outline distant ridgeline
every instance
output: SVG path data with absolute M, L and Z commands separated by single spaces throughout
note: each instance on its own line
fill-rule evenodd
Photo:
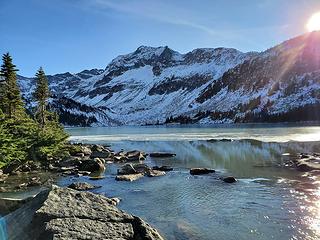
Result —
M 167 47 L 152 47 L 142 46 L 132 53 L 125 55 L 118 56 L 103 70 L 98 69 L 86 70 L 76 74 L 66 73 L 48 76 L 49 87 L 54 96 L 50 102 L 50 107 L 59 113 L 61 122 L 66 125 L 90 126 L 95 125 L 111 126 L 116 125 L 139 125 L 173 123 L 222 123 L 245 122 L 277 122 L 320 121 L 320 32 L 312 32 L 284 42 L 261 53 L 254 52 L 244 53 L 234 49 L 224 48 L 206 49 L 197 49 L 185 54 L 181 54 Z M 23 95 L 29 106 L 33 106 L 32 93 L 34 78 L 26 78 L 19 75 L 19 82 Z

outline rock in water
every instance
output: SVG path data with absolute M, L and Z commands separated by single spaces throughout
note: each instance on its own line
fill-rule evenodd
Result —
M 146 172 L 146 175 L 149 177 L 154 177 L 163 176 L 167 173 L 164 171 L 154 170 L 150 170 Z
M 69 188 L 81 191 L 88 190 L 97 189 L 95 188 L 99 188 L 102 186 L 97 186 L 89 184 L 90 183 L 82 182 L 75 182 L 77 183 L 73 183 L 68 186 L 68 188 Z
M 80 172 L 81 171 L 98 172 L 103 171 L 105 170 L 105 166 L 101 160 L 99 159 L 96 159 L 92 160 L 87 160 L 83 161 L 79 167 Z
M 122 175 L 117 175 L 115 179 L 115 180 L 120 181 L 133 181 L 138 180 L 138 179 L 143 177 L 144 175 L 140 173 L 136 174 L 132 174 Z
M 103 196 L 94 194 L 89 192 L 80 192 L 72 189 L 53 186 L 51 190 L 43 191 L 21 208 L 10 214 L 5 216 L 4 220 L 6 224 L 8 239 L 16 240 L 20 239 L 29 240 L 36 240 L 57 239 L 55 240 L 77 239 L 81 240 L 88 239 L 136 239 L 161 240 L 163 239 L 157 231 L 148 224 L 138 217 L 125 213 L 114 206 L 112 200 Z
M 233 176 L 227 176 L 229 177 L 224 177 L 222 180 L 227 183 L 233 183 L 237 181 Z
M 163 158 L 169 157 L 173 157 L 177 155 L 173 153 L 161 152 L 152 152 L 154 153 L 150 153 L 149 156 L 154 158 L 158 158 L 165 157 Z
M 190 174 L 193 175 L 199 175 L 213 173 L 216 171 L 214 169 L 202 168 L 191 168 L 190 170 Z

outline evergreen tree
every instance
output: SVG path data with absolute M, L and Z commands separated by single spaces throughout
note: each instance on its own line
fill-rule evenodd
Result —
M 1 67 L 0 74 L 4 81 L 3 92 L 1 98 L 1 107 L 4 113 L 8 115 L 9 118 L 14 118 L 19 116 L 19 115 L 24 113 L 24 108 L 22 98 L 21 100 L 20 90 L 17 84 L 17 80 L 16 73 L 17 70 L 15 65 L 12 63 L 12 59 L 8 52 L 2 56 L 3 63 Z
M 34 97 L 38 104 L 37 107 L 35 117 L 41 128 L 43 129 L 46 123 L 47 113 L 46 109 L 47 101 L 49 97 L 50 94 L 48 86 L 48 81 L 46 76 L 41 66 L 40 68 L 36 74 L 37 84 L 36 89 L 34 93 Z
M 41 67 L 36 74 L 37 84 L 35 91 L 33 95 L 37 102 L 35 118 L 40 128 L 37 134 L 37 138 L 38 140 L 34 147 L 34 151 L 37 157 L 41 159 L 62 156 L 66 154 L 64 149 L 68 136 L 64 130 L 63 126 L 59 124 L 58 117 L 56 113 L 50 112 L 47 109 L 47 102 L 50 95 L 47 78 L 43 69 Z

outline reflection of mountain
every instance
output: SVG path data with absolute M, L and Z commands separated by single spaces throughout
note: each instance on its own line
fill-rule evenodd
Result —
M 278 143 L 267 143 L 254 140 L 240 140 L 242 141 L 225 142 L 221 142 L 194 141 L 190 142 L 186 141 L 152 142 L 119 142 L 114 145 L 119 149 L 123 148 L 127 150 L 140 149 L 147 152 L 158 151 L 174 152 L 178 155 L 174 158 L 162 159 L 151 159 L 152 163 L 156 165 L 169 165 L 180 168 L 205 167 L 224 170 L 238 177 L 250 178 L 255 177 L 274 178 L 275 176 L 282 177 L 286 177 L 290 178 L 291 173 L 286 168 L 282 168 L 281 166 L 286 157 L 281 154 L 288 153 L 294 154 L 300 152 L 320 152 L 320 142 L 298 143 L 299 142 Z
M 85 70 L 76 74 L 66 73 L 49 76 L 50 88 L 54 95 L 51 106 L 59 111 L 63 123 L 70 125 L 134 125 L 152 124 L 168 122 L 180 122 L 185 123 L 194 122 L 203 123 L 222 122 L 293 121 L 320 120 L 319 106 L 320 102 L 320 32 L 312 32 L 289 40 L 261 53 L 243 53 L 237 50 L 228 48 L 202 49 L 197 49 L 185 54 L 181 54 L 167 47 L 153 47 L 141 46 L 132 53 L 116 57 L 104 70 L 93 69 Z M 30 104 L 31 98 L 31 92 L 34 87 L 34 79 L 30 78 L 20 77 L 19 82 L 25 97 Z

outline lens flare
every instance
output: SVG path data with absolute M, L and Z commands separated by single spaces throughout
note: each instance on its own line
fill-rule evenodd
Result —
M 315 31 L 319 31 L 320 29 L 320 12 L 313 14 L 310 18 L 306 26 L 309 32 Z

